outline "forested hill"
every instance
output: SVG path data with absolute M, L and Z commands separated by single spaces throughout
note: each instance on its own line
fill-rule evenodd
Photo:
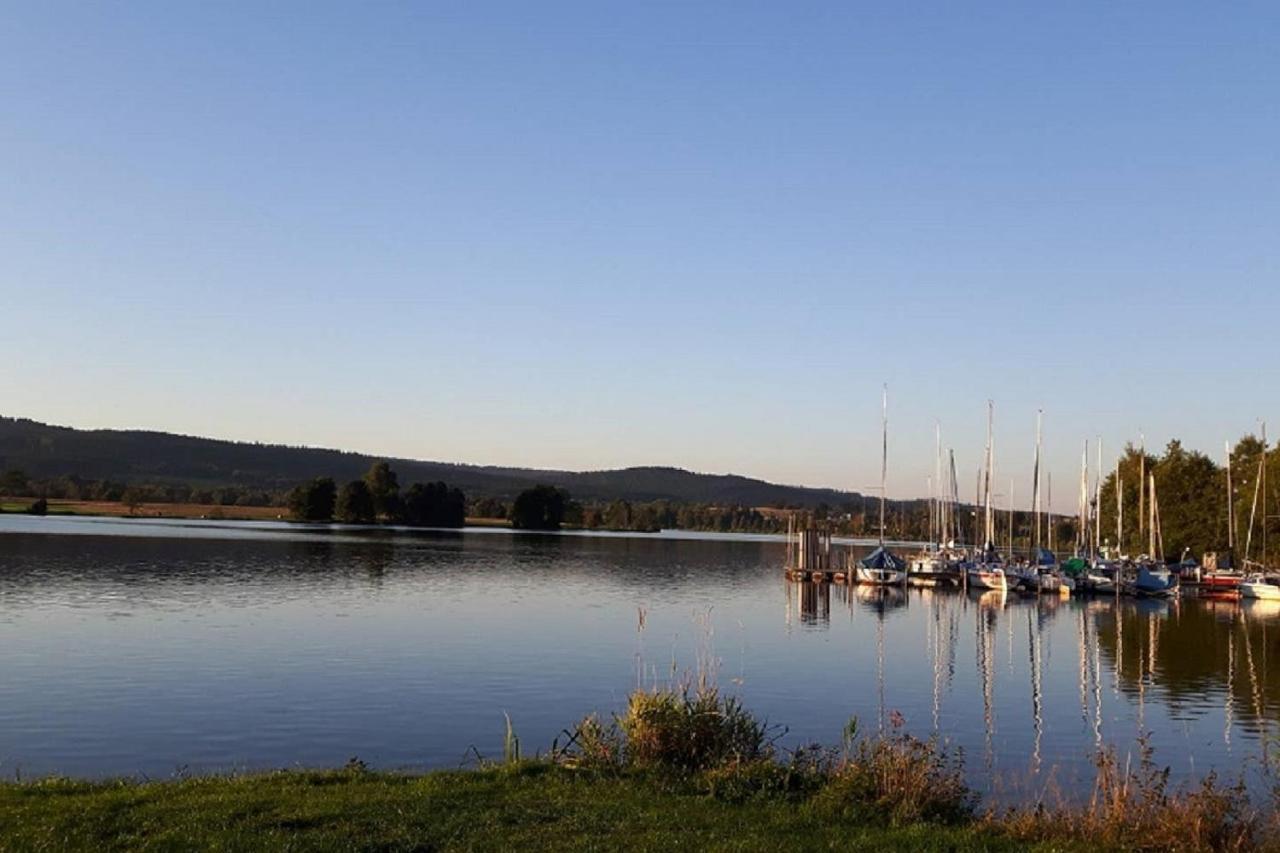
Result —
M 19 469 L 37 481 L 67 476 L 127 483 L 180 483 L 205 486 L 233 485 L 271 490 L 285 489 L 316 476 L 331 476 L 340 483 L 361 477 L 377 457 L 328 449 L 236 442 L 138 430 L 82 430 L 44 424 L 30 420 L 0 417 L 0 470 Z M 442 480 L 465 491 L 469 497 L 511 498 L 534 483 L 547 483 L 568 489 L 575 498 L 589 500 L 672 501 L 759 506 L 816 506 L 822 503 L 836 505 L 860 497 L 856 494 L 834 490 L 778 485 L 742 476 L 701 474 L 670 467 L 643 467 L 604 471 L 578 472 L 478 466 L 393 458 L 388 458 L 403 483 Z

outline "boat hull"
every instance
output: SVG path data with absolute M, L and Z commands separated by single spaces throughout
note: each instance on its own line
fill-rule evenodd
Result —
M 1170 597 L 1178 591 L 1178 576 L 1166 569 L 1153 569 L 1146 566 L 1141 566 L 1132 582 L 1126 585 L 1127 590 L 1133 595 L 1140 597 Z
M 1117 588 L 1114 580 L 1108 576 L 1092 573 L 1085 576 L 1082 580 L 1079 586 L 1087 591 L 1099 594 L 1114 594 Z
M 1209 592 L 1220 591 L 1234 591 L 1239 589 L 1242 578 L 1238 575 L 1212 572 L 1203 574 L 1200 581 L 1201 589 Z
M 998 568 L 992 569 L 974 568 L 967 571 L 967 577 L 969 586 L 976 589 L 1006 590 L 1009 585 L 1004 571 Z
M 905 584 L 907 580 L 907 573 L 901 570 L 889 569 L 877 569 L 858 567 L 854 571 L 855 581 L 860 584 L 878 586 L 900 586 Z
M 1280 600 L 1280 586 L 1262 581 L 1246 581 L 1239 585 L 1240 595 L 1245 598 L 1267 600 Z

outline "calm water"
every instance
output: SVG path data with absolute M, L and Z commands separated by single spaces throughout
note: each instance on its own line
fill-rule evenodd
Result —
M 870 730 L 900 714 L 913 734 L 939 733 L 962 750 L 975 785 L 999 792 L 1052 782 L 1069 789 L 1090 773 L 1090 754 L 1099 743 L 1134 752 L 1138 733 L 1150 731 L 1157 758 L 1182 778 L 1217 768 L 1232 774 L 1260 759 L 1280 707 L 1279 606 L 1268 604 L 1007 599 L 922 590 L 888 596 L 783 581 L 781 543 L 763 537 L 665 536 L 523 536 L 495 530 L 460 533 L 328 531 L 270 523 L 108 521 L 0 517 L 0 774 L 95 776 L 339 764 L 354 756 L 381 767 L 450 767 L 499 752 L 506 711 L 528 749 L 541 748 L 588 711 L 616 711 L 639 678 L 663 680 L 694 667 L 706 648 L 719 660 L 719 683 L 740 694 L 750 708 L 787 728 L 781 744 L 836 743 L 850 715 Z

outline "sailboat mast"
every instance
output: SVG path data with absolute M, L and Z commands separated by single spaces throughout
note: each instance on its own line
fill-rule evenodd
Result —
M 962 537 L 959 531 L 956 515 L 958 502 L 958 482 L 953 448 L 949 452 L 950 489 L 949 496 L 950 497 L 947 515 L 948 527 L 948 542 Z
M 988 400 L 988 424 L 986 450 L 986 461 L 984 481 L 985 527 L 984 533 L 985 541 L 984 546 L 994 545 L 994 519 L 991 498 L 991 482 L 993 474 L 993 441 L 992 437 L 993 421 L 993 401 Z
M 1089 541 L 1088 524 L 1088 471 L 1087 467 L 1088 457 L 1088 443 L 1085 439 L 1082 455 L 1082 463 L 1079 494 L 1078 499 L 1078 519 L 1076 543 L 1077 551 L 1082 556 L 1087 549 Z
M 936 521 L 937 517 L 936 504 L 936 499 L 934 491 L 934 483 L 933 478 L 926 476 L 926 488 L 928 495 L 928 537 L 929 547 L 933 547 L 933 543 L 936 543 Z
M 976 549 L 977 545 L 977 508 L 983 505 L 983 467 L 985 467 L 985 458 L 984 465 L 980 466 L 976 474 L 975 485 L 975 492 L 974 511 L 971 515 L 973 520 L 972 525 L 973 544 Z
M 880 531 L 879 542 L 883 547 L 885 536 L 885 494 L 887 474 L 887 384 L 882 390 L 882 467 L 880 489 Z
M 1165 560 L 1165 545 L 1163 539 L 1158 502 L 1158 496 L 1155 485 L 1155 479 L 1153 475 L 1152 480 L 1152 490 L 1151 499 L 1153 510 L 1153 522 L 1156 533 L 1157 550 L 1158 560 L 1162 564 Z
M 1033 492 L 1032 511 L 1034 518 L 1034 538 L 1033 549 L 1037 549 L 1042 545 L 1041 534 L 1040 471 L 1042 429 L 1042 410 L 1038 410 L 1036 428 L 1036 442 L 1033 472 Z
M 1235 528 L 1231 457 L 1231 449 L 1229 441 L 1225 441 L 1224 446 L 1226 458 L 1226 474 L 1228 545 L 1229 551 L 1234 552 L 1235 542 Z
M 1260 562 L 1265 570 L 1268 558 L 1267 547 L 1267 529 L 1268 525 L 1267 504 L 1266 464 L 1267 446 L 1266 421 L 1263 421 L 1261 426 L 1262 448 L 1261 475 L 1262 506 L 1261 527 L 1261 557 Z
M 1046 524 L 1048 528 L 1048 548 L 1052 553 L 1055 549 L 1055 539 L 1053 518 L 1052 485 L 1052 479 L 1051 472 L 1046 472 L 1046 485 L 1047 499 Z
M 1119 456 L 1116 461 L 1115 478 L 1116 504 L 1116 550 L 1115 555 L 1117 556 L 1121 553 L 1123 538 L 1123 494 L 1120 463 Z
M 1155 478 L 1153 474 L 1149 476 L 1149 483 L 1150 499 L 1148 502 L 1148 510 L 1149 514 L 1148 523 L 1148 557 L 1154 560 L 1156 549 L 1155 514 L 1156 509 L 1155 504 Z
M 940 421 L 935 423 L 935 464 L 934 481 L 936 485 L 936 495 L 934 505 L 935 522 L 934 526 L 936 535 L 935 544 L 935 551 L 941 550 L 942 543 L 945 539 L 945 525 L 943 519 L 945 500 L 943 494 L 941 428 Z
M 1245 547 L 1242 563 L 1247 564 L 1251 550 L 1251 546 L 1254 524 L 1256 518 L 1259 493 L 1261 482 L 1262 473 L 1264 469 L 1265 457 L 1261 457 L 1259 464 L 1259 471 L 1258 476 L 1255 480 L 1255 489 L 1251 507 L 1250 518 Z
M 1103 444 L 1102 437 L 1099 435 L 1097 447 L 1097 466 L 1095 478 L 1095 491 L 1094 498 L 1095 518 L 1094 533 L 1095 537 L 1094 550 L 1095 555 L 1101 552 L 1101 500 Z
M 1015 480 L 1011 478 L 1009 497 L 1009 562 L 1013 562 L 1014 556 L 1014 496 Z
M 1145 436 L 1140 429 L 1140 454 L 1139 491 L 1139 541 L 1141 541 L 1141 537 L 1146 519 L 1145 506 L 1145 488 L 1147 480 L 1146 471 Z

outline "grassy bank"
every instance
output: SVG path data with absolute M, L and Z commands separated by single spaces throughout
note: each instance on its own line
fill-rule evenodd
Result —
M 0 785 L 0 849 L 19 851 L 257 849 L 411 851 L 469 849 L 775 850 L 779 849 L 956 850 L 1021 850 L 1019 843 L 976 826 L 911 825 L 895 827 L 821 813 L 811 806 L 778 795 L 733 802 L 713 797 L 693 783 L 680 783 L 643 774 L 605 775 L 538 762 L 471 772 L 441 772 L 418 776 L 353 771 L 299 772 L 154 783 L 80 783 L 60 781 Z

